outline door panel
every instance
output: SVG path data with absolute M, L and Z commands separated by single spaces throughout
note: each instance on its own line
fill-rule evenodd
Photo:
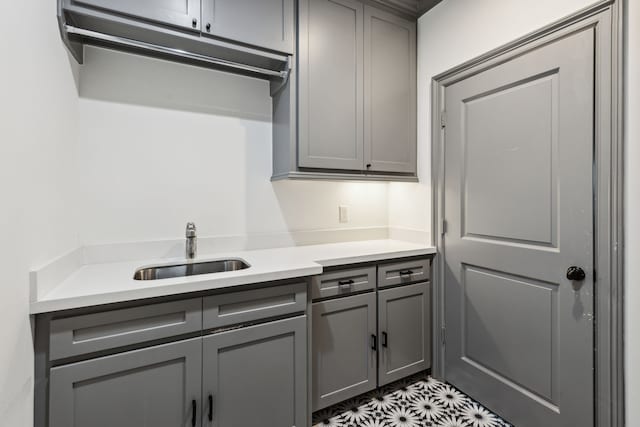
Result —
M 592 197 L 593 141 L 594 29 L 588 28 L 552 42 L 454 83 L 445 88 L 445 105 L 448 118 L 445 133 L 445 215 L 448 229 L 444 239 L 445 275 L 445 319 L 446 327 L 445 378 L 519 427 L 536 426 L 593 426 L 593 218 Z M 588 273 L 585 281 L 573 282 L 566 278 L 567 267 L 578 265 Z
M 318 410 L 374 389 L 376 385 L 376 370 L 377 354 L 375 349 L 376 321 L 376 300 L 375 291 L 365 294 L 332 300 L 313 304 L 313 335 L 312 339 L 313 365 L 312 383 L 313 391 L 313 411 Z
M 300 4 L 299 61 L 299 153 L 298 162 L 300 167 L 333 169 L 362 170 L 364 166 L 363 139 L 363 4 L 354 0 L 301 0 Z
M 365 82 L 364 94 L 365 98 L 365 135 L 365 163 L 371 166 L 366 169 L 371 171 L 411 173 L 416 171 L 416 143 L 417 139 L 416 108 L 417 103 L 416 86 L 416 23 L 403 19 L 373 7 L 365 6 L 364 38 Z
M 378 294 L 380 351 L 379 360 L 379 382 L 381 386 L 426 369 L 430 366 L 430 320 L 429 311 L 430 299 L 429 295 L 430 283 L 419 283 L 417 284 L 382 290 Z
M 200 18 L 201 12 L 199 0 L 68 0 L 74 3 L 99 8 L 108 11 L 145 19 L 198 31 L 200 30 Z M 193 26 L 193 20 L 197 22 Z
M 203 14 L 202 33 L 207 34 L 286 53 L 293 53 L 294 29 L 294 0 L 202 0 Z
M 466 134 L 467 164 L 464 171 L 465 203 L 463 210 L 464 235 L 511 241 L 520 241 L 551 246 L 555 243 L 557 223 L 557 177 L 555 172 L 557 159 L 557 94 L 558 74 L 538 76 L 531 80 L 474 97 L 463 104 L 463 130 Z M 500 167 L 487 168 L 492 163 Z M 496 138 L 496 131 L 499 127 L 499 138 Z
M 203 339 L 203 401 L 207 402 L 207 406 L 203 411 L 203 425 L 219 427 L 243 427 L 250 426 L 283 427 L 306 425 L 307 390 L 306 369 L 307 348 L 306 331 L 306 316 L 297 317 L 210 335 Z M 212 422 L 207 418 L 210 410 L 212 415 Z M 212 407 L 208 406 L 210 395 Z
M 193 418 L 200 426 L 200 411 L 202 346 L 200 337 L 188 340 L 162 345 L 57 367 L 51 369 L 49 421 L 50 427 L 191 427 Z M 194 419 L 192 403 L 196 401 L 196 415 Z

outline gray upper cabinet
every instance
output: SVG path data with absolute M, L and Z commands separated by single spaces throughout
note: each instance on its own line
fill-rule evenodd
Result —
M 200 0 L 64 0 L 72 5 L 78 5 L 87 6 L 110 12 L 124 15 L 178 27 L 191 29 L 199 31 L 200 27 L 201 5 Z
M 295 34 L 294 29 L 294 0 L 202 0 L 202 33 L 276 51 L 293 54 Z
M 279 86 L 274 90 L 273 165 L 273 179 L 348 179 L 416 181 L 416 159 L 417 133 L 416 106 L 417 102 L 416 61 L 417 51 L 416 22 L 371 6 L 370 2 L 359 0 L 298 0 L 298 37 L 297 66 L 285 88 Z
M 312 406 L 315 411 L 376 388 L 376 301 L 375 292 L 363 294 L 315 303 L 312 308 L 313 315 L 312 324 L 313 331 L 312 338 L 313 369 L 312 376 Z
M 364 38 L 365 84 L 364 94 L 365 116 L 364 121 L 365 161 L 370 171 L 416 173 L 417 126 L 416 119 L 417 90 L 416 67 L 416 23 L 369 6 L 365 6 Z
M 203 425 L 207 427 L 244 427 L 251 426 L 282 427 L 305 426 L 307 422 L 307 334 L 306 316 L 291 318 L 210 335 L 203 338 L 203 400 L 205 404 L 203 411 Z
M 379 321 L 378 329 L 380 336 L 379 377 L 379 385 L 384 385 L 420 371 L 427 369 L 430 365 L 430 333 L 431 323 L 429 314 L 430 294 L 430 283 L 419 283 L 379 291 L 378 296 Z
M 351 170 L 362 170 L 364 161 L 363 132 L 363 93 L 364 5 L 357 0 L 299 0 L 299 98 L 298 103 L 299 148 L 298 163 L 300 167 Z
M 187 340 L 147 348 L 76 363 L 51 369 L 50 386 L 49 427 L 200 427 L 202 342 L 200 338 Z

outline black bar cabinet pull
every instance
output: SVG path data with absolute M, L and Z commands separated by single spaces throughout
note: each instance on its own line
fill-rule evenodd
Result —
M 402 275 L 410 275 L 414 273 L 412 270 L 406 270 L 404 271 L 400 271 L 399 274 Z
M 197 418 L 196 415 L 197 407 L 197 403 L 195 399 L 193 400 L 192 401 L 192 419 L 191 421 L 192 427 L 195 427 Z
M 386 348 L 387 346 L 388 340 L 388 336 L 386 332 L 382 332 L 382 346 Z
M 350 285 L 354 283 L 354 280 L 350 279 L 348 280 L 342 280 L 338 282 L 339 286 L 341 286 Z
M 213 398 L 212 394 L 209 394 L 208 398 L 209 408 L 208 415 L 208 419 L 211 423 L 213 420 Z
M 375 334 L 372 334 L 371 337 L 371 349 L 375 351 L 377 350 L 377 338 Z

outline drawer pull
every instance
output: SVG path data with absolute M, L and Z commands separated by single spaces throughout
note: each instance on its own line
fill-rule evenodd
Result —
M 374 351 L 378 350 L 377 349 L 377 338 L 375 334 L 372 334 L 371 337 L 371 349 Z
M 388 347 L 388 336 L 386 332 L 382 332 L 382 344 L 381 342 L 382 347 Z
M 398 273 L 402 276 L 411 275 L 415 273 L 411 270 L 403 270 L 405 271 L 401 271 Z
M 355 283 L 354 280 L 350 279 L 348 280 L 342 280 L 338 281 L 338 285 L 341 286 L 349 286 Z

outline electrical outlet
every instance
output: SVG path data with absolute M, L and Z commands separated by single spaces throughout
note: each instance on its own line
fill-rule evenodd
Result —
M 339 222 L 342 223 L 348 223 L 349 221 L 349 213 L 348 206 L 343 205 L 339 205 Z

